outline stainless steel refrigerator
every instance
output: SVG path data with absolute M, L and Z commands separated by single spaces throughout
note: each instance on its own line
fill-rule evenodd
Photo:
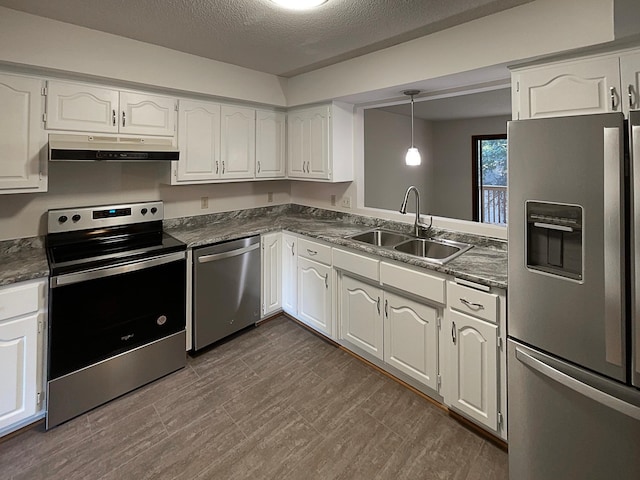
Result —
M 509 470 L 511 480 L 597 479 L 640 480 L 640 282 L 635 277 L 640 274 L 640 112 L 632 112 L 627 125 L 621 113 L 513 121 L 508 125 L 508 216 L 509 220 L 508 357 Z

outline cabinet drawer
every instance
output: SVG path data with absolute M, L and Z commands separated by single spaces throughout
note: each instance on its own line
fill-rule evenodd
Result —
M 353 273 L 372 280 L 379 280 L 379 261 L 362 255 L 334 248 L 333 251 L 333 266 L 344 271 Z
M 304 239 L 305 238 L 300 238 L 298 242 L 298 254 L 299 256 L 311 259 L 317 262 L 323 263 L 327 265 L 331 265 L 332 256 L 331 253 L 331 247 Z
M 458 311 L 493 322 L 498 322 L 498 296 L 494 294 L 483 292 L 457 284 L 453 282 L 448 282 L 448 287 L 447 294 L 449 307 Z
M 40 284 L 34 282 L 34 284 L 11 286 L 0 289 L 0 321 L 38 311 L 39 303 L 39 288 Z
M 434 301 L 441 304 L 445 304 L 445 280 L 441 278 L 411 269 L 395 265 L 382 262 L 380 266 L 380 276 L 381 282 L 385 285 L 391 286 L 412 294 Z

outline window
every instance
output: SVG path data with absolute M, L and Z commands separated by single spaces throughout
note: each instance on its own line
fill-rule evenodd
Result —
M 501 225 L 507 225 L 507 137 L 503 134 L 499 135 L 486 135 L 472 136 L 473 194 L 473 219 L 480 222 Z

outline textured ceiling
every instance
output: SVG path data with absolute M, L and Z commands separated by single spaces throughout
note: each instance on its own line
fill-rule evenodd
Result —
M 434 121 L 442 121 L 506 115 L 511 116 L 511 89 L 507 88 L 465 95 L 453 96 L 445 98 L 425 101 L 416 100 L 414 104 L 414 117 Z M 410 116 L 410 104 L 408 100 L 404 104 L 381 108 L 383 110 L 392 113 Z
M 527 0 L 330 0 L 318 9 L 303 12 L 283 10 L 267 0 L 0 0 L 1 6 L 126 37 L 196 55 L 286 77 L 305 72 L 396 44 L 531 1 Z

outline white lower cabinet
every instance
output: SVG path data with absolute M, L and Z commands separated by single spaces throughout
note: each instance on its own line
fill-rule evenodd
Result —
M 438 327 L 439 309 L 390 292 L 384 292 L 384 361 L 430 388 L 434 390 L 438 390 Z
M 298 281 L 297 287 L 298 291 L 297 318 L 316 330 L 333 339 L 334 335 L 332 324 L 332 270 L 330 266 L 299 256 L 297 261 Z
M 41 395 L 43 373 L 43 336 L 45 316 L 44 310 L 46 290 L 46 281 L 22 283 L 0 288 L 0 435 L 16 429 L 33 420 L 43 404 Z
M 278 232 L 262 235 L 261 240 L 262 266 L 262 318 L 268 316 L 282 308 L 282 234 Z
M 383 360 L 383 320 L 382 309 L 383 293 L 381 289 L 346 275 L 341 275 L 339 297 L 340 339 L 370 354 L 379 359 Z
M 282 307 L 285 312 L 293 316 L 297 316 L 297 237 L 287 232 L 282 232 Z
M 460 313 L 451 311 L 449 321 L 451 336 L 449 346 L 449 369 L 447 393 L 445 397 L 446 404 L 452 406 L 493 430 L 498 430 L 498 390 L 497 325 Z

